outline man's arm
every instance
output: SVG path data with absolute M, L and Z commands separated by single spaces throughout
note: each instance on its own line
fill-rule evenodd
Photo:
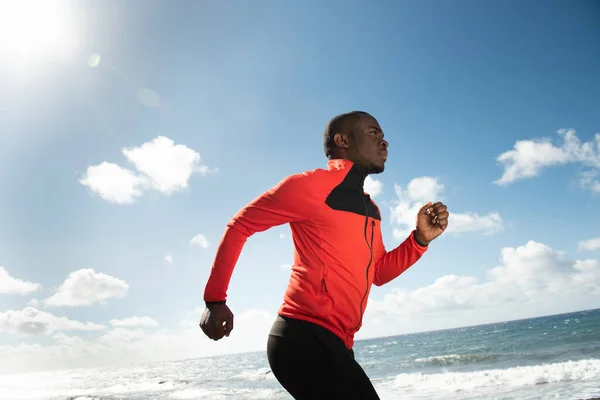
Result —
M 390 252 L 386 252 L 382 240 L 379 248 L 375 249 L 377 257 L 375 268 L 375 273 L 374 284 L 380 286 L 394 279 L 418 261 L 428 248 L 429 243 L 437 238 L 447 229 L 448 225 L 449 212 L 446 205 L 440 202 L 433 203 L 429 202 L 421 207 L 417 214 L 416 223 L 416 228 L 411 233 L 407 239 L 395 249 Z
M 286 178 L 277 185 L 264 193 L 241 209 L 229 222 L 219 244 L 204 293 L 204 300 L 207 304 L 216 303 L 224 303 L 226 299 L 226 294 L 233 271 L 244 245 L 248 238 L 254 234 L 285 223 L 307 220 L 314 209 L 314 188 L 309 187 L 308 181 L 311 177 L 304 174 L 297 174 Z
M 375 265 L 375 275 L 373 283 L 377 286 L 381 286 L 393 280 L 417 262 L 426 251 L 429 246 L 424 246 L 418 242 L 415 236 L 414 230 L 405 241 L 392 251 L 387 252 L 382 242 L 381 247 L 377 250 L 378 258 Z

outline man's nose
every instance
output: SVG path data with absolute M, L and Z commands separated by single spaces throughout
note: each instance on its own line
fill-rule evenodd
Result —
M 382 143 L 381 141 L 380 147 L 384 148 L 382 149 L 387 149 L 388 147 L 388 142 L 386 140 L 382 140 Z

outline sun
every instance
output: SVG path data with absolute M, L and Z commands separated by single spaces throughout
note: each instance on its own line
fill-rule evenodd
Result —
M 8 52 L 8 56 L 29 59 L 33 57 L 63 55 L 73 46 L 72 20 L 70 16 L 68 2 L 57 0 L 0 0 L 0 54 Z

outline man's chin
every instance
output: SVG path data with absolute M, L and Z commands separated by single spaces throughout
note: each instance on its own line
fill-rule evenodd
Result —
M 383 172 L 384 172 L 385 166 L 386 165 L 382 164 L 380 165 L 374 165 L 369 168 L 369 174 L 379 174 Z

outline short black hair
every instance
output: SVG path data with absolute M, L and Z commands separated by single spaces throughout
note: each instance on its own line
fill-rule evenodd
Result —
M 347 133 L 352 137 L 353 133 L 352 129 L 363 116 L 368 116 L 369 114 L 363 111 L 350 111 L 333 117 L 328 123 L 324 132 L 323 141 L 325 154 L 328 159 L 331 159 L 334 155 L 336 146 L 334 138 L 337 133 Z

